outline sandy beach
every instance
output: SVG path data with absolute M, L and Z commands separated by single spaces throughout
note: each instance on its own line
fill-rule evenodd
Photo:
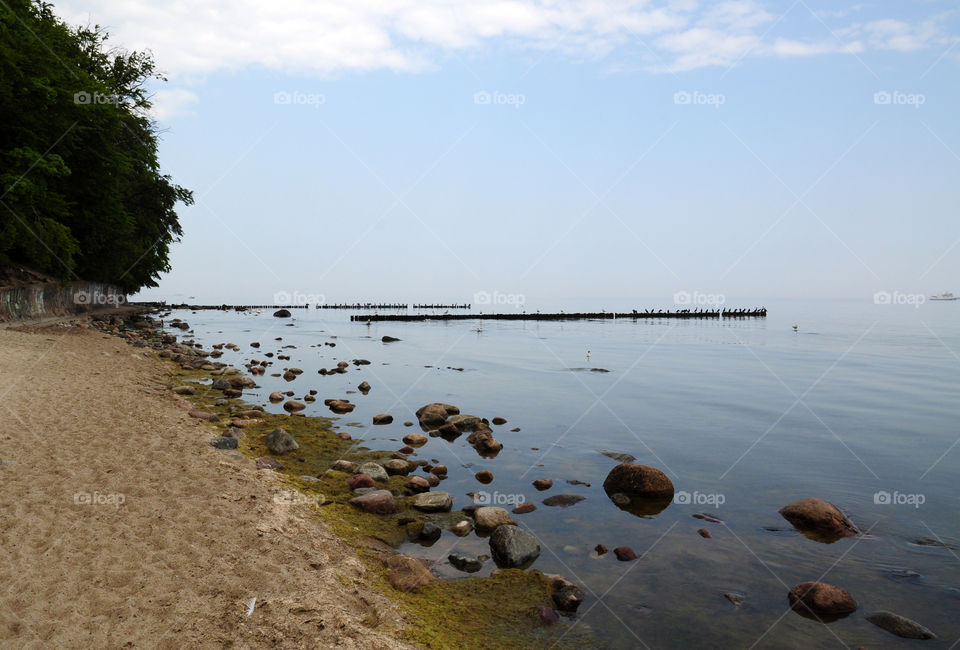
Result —
M 323 527 L 309 506 L 274 503 L 277 477 L 237 453 L 214 450 L 208 443 L 210 432 L 190 417 L 169 391 L 165 365 L 119 339 L 91 329 L 55 325 L 30 332 L 0 330 L 0 482 L 0 586 L 0 647 L 209 647 L 238 646 L 381 648 L 408 647 L 396 638 L 403 623 L 397 607 L 369 585 L 369 571 L 346 544 Z M 251 616 L 247 612 L 252 598 L 257 599 Z

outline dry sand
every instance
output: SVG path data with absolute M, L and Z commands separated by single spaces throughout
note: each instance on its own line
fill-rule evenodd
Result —
M 0 646 L 7 647 L 262 647 L 309 647 L 382 648 L 407 647 L 395 637 L 402 615 L 390 601 L 368 585 L 369 572 L 348 547 L 320 524 L 310 505 L 275 504 L 276 480 L 268 470 L 257 471 L 250 460 L 208 446 L 209 430 L 189 418 L 166 388 L 165 366 L 121 340 L 93 330 L 53 327 L 31 333 L 0 329 Z M 255 611 L 247 617 L 248 601 L 256 596 Z M 83 495 L 109 502 L 85 504 Z

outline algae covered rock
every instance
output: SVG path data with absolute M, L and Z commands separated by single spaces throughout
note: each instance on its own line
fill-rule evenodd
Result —
M 281 454 L 299 449 L 299 445 L 293 437 L 284 429 L 279 428 L 272 431 L 266 436 L 265 443 L 269 451 L 275 454 Z

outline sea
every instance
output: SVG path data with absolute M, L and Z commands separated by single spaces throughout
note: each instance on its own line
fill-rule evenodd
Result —
M 500 321 L 485 319 L 474 306 L 471 320 L 362 323 L 348 318 L 356 313 L 460 313 L 464 311 L 293 309 L 291 319 L 273 317 L 271 309 L 245 311 L 175 310 L 167 317 L 187 320 L 193 332 L 183 337 L 205 346 L 235 342 L 240 352 L 225 350 L 221 360 L 238 367 L 269 352 L 291 355 L 290 361 L 274 361 L 270 373 L 294 366 L 305 371 L 293 382 L 267 375 L 244 398 L 280 413 L 266 398 L 271 391 L 319 392 L 305 413 L 336 418 L 334 425 L 373 449 L 398 450 L 418 407 L 434 402 L 454 404 L 464 413 L 508 421 L 492 429 L 505 448 L 494 458 L 482 458 L 462 437 L 452 442 L 432 437 L 416 456 L 447 465 L 450 477 L 441 484 L 459 509 L 478 500 L 508 508 L 531 501 L 537 510 L 512 517 L 540 540 L 541 554 L 531 568 L 566 577 L 585 591 L 581 609 L 550 633 L 562 644 L 569 641 L 605 648 L 762 648 L 911 647 L 921 642 L 902 639 L 870 623 L 865 616 L 882 609 L 913 619 L 938 635 L 923 647 L 952 648 L 960 636 L 960 302 L 897 303 L 871 300 L 780 300 L 739 306 L 768 308 L 766 318 L 678 319 L 627 318 L 574 321 Z M 676 488 L 675 500 L 659 513 L 639 517 L 617 507 L 603 490 L 604 479 L 617 462 L 614 454 L 627 454 L 666 473 Z M 799 534 L 777 511 L 806 496 L 826 499 L 844 511 L 863 534 L 827 544 Z M 827 624 L 791 612 L 787 595 L 792 586 L 815 579 L 845 588 L 860 604 L 855 614 Z M 446 531 L 432 546 L 407 542 L 399 550 L 432 560 L 435 574 L 452 579 L 467 578 L 447 562 L 449 553 L 489 554 L 488 539 L 473 535 L 461 538 Z M 349 398 L 357 409 L 337 418 L 322 404 L 325 398 Z M 640 558 L 625 562 L 594 549 L 601 544 L 608 549 L 629 546 Z M 349 365 L 347 374 L 320 375 L 317 370 L 355 359 L 369 359 L 370 365 Z M 541 501 L 557 493 L 584 497 L 570 507 L 550 507 Z M 372 417 L 385 412 L 395 417 L 392 425 L 372 426 Z M 484 468 L 493 472 L 494 482 L 483 486 L 473 475 Z M 540 493 L 531 482 L 551 478 L 554 488 Z M 608 305 L 610 311 L 630 311 L 635 305 Z M 372 387 L 365 396 L 355 388 L 364 380 Z M 568 312 L 590 310 L 591 306 L 565 305 Z M 515 312 L 518 304 L 485 311 Z M 490 560 L 478 576 L 495 569 Z

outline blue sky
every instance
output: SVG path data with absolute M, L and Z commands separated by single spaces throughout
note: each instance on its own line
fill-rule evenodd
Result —
M 613 305 L 670 304 L 676 291 L 718 293 L 739 304 L 770 297 L 871 297 L 876 290 L 927 293 L 960 289 L 960 221 L 957 217 L 960 139 L 957 121 L 960 19 L 953 3 L 697 2 L 276 2 L 98 2 L 62 2 L 57 8 L 67 20 L 109 26 L 116 45 L 151 49 L 171 80 L 158 88 L 156 114 L 165 131 L 161 151 L 164 169 L 197 194 L 197 205 L 180 210 L 184 241 L 173 248 L 173 271 L 141 298 L 195 298 L 199 302 L 271 302 L 277 292 L 324 295 L 325 299 L 470 301 L 477 291 L 524 295 L 529 305 L 600 297 Z

